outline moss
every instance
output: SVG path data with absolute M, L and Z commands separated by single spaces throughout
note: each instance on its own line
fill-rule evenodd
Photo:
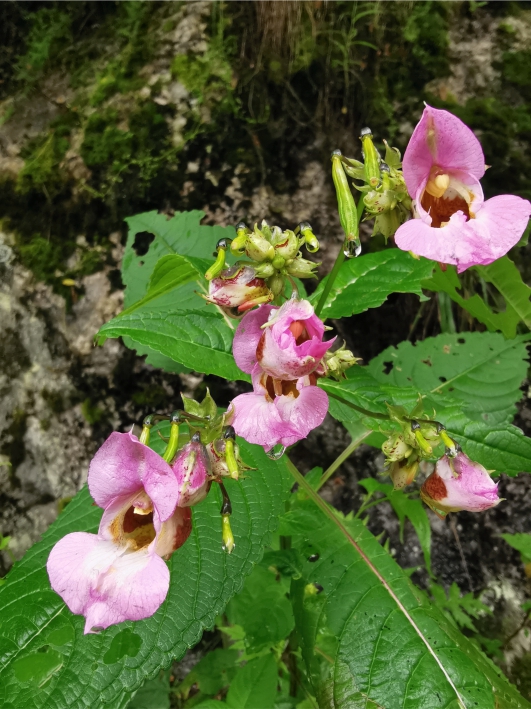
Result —
M 63 259 L 63 255 L 62 250 L 58 244 L 53 243 L 39 235 L 35 235 L 28 243 L 20 243 L 17 248 L 21 263 L 33 272 L 37 279 L 49 283 L 53 283 L 57 280 L 54 276 L 57 269 L 61 266 Z
M 97 404 L 92 402 L 91 399 L 87 398 L 82 402 L 81 407 L 81 412 L 86 421 L 91 425 L 97 424 L 102 420 L 106 413 L 104 409 L 99 408 Z

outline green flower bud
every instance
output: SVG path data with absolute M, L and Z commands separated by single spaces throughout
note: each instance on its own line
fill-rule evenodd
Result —
M 283 256 L 277 254 L 273 260 L 272 265 L 276 270 L 280 270 L 285 266 L 286 260 Z
M 315 278 L 316 276 L 315 271 L 320 264 L 308 260 L 301 257 L 296 257 L 291 263 L 287 264 L 286 269 L 287 273 L 292 276 L 303 279 L 304 278 Z
M 283 293 L 285 285 L 284 277 L 279 274 L 273 276 L 267 280 L 267 284 L 269 288 L 275 297 L 277 297 Z
M 328 374 L 339 381 L 345 376 L 345 371 L 356 364 L 360 358 L 356 358 L 350 350 L 346 349 L 345 343 L 343 346 L 334 352 L 328 351 L 325 355 L 325 363 Z
M 217 245 L 217 255 L 215 263 L 209 268 L 205 274 L 205 278 L 209 281 L 218 276 L 222 272 L 225 267 L 225 257 L 227 246 L 227 239 L 221 239 Z
M 419 469 L 419 462 L 415 461 L 409 465 L 407 460 L 403 460 L 401 461 L 395 461 L 389 470 L 389 474 L 394 485 L 394 490 L 402 489 L 413 482 Z
M 364 128 L 361 132 L 360 139 L 362 142 L 362 146 L 366 176 L 366 180 L 371 187 L 376 187 L 380 182 L 380 157 L 372 141 L 372 134 L 369 128 Z
M 318 251 L 320 247 L 319 241 L 315 236 L 312 229 L 310 224 L 306 222 L 300 223 L 300 229 L 301 233 L 305 240 L 307 249 L 310 253 L 314 253 Z
M 244 253 L 248 235 L 251 233 L 249 229 L 244 222 L 240 222 L 236 227 L 236 238 L 232 240 L 230 247 L 231 251 L 235 256 L 239 256 Z
M 359 246 L 359 230 L 356 206 L 343 166 L 341 156 L 341 152 L 338 150 L 332 154 L 332 175 L 337 197 L 339 214 L 341 225 L 346 236 L 347 242 L 353 242 Z
M 248 235 L 245 248 L 245 252 L 248 257 L 255 261 L 260 262 L 268 260 L 271 261 L 275 258 L 275 251 L 273 247 L 260 233 L 256 233 L 257 230 Z
M 274 264 L 268 262 L 264 262 L 254 266 L 254 269 L 258 278 L 268 278 L 275 273 L 275 269 Z
M 396 462 L 409 457 L 413 451 L 412 447 L 406 442 L 403 435 L 396 433 L 388 438 L 382 445 L 382 451 L 386 457 L 387 461 Z
M 287 230 L 282 233 L 281 240 L 275 244 L 275 250 L 276 254 L 287 260 L 295 258 L 299 251 L 300 246 L 299 239 L 292 230 Z M 281 268 L 282 266 L 277 267 Z

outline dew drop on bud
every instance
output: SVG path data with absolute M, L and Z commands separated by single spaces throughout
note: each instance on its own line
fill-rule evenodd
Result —
M 361 129 L 360 134 L 360 138 L 367 137 L 371 137 L 372 139 L 372 132 L 370 128 L 369 127 L 365 127 Z
M 332 152 L 331 157 L 337 156 L 340 157 L 342 156 L 342 154 L 341 150 L 337 149 Z
M 280 448 L 277 444 L 277 446 L 273 447 L 270 451 L 266 452 L 267 457 L 272 460 L 279 460 L 284 454 L 286 450 L 286 446 L 284 446 L 280 445 Z

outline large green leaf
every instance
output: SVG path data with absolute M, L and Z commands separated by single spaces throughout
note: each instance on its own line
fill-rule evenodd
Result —
M 227 325 L 222 316 L 214 312 L 200 311 L 160 311 L 146 312 L 142 308 L 133 313 L 115 318 L 101 327 L 97 337 L 100 345 L 108 338 L 128 337 L 137 342 L 196 371 L 220 376 L 231 380 L 240 379 L 247 380 L 251 379 L 236 366 L 232 352 L 232 340 L 234 332 Z
M 348 260 L 342 265 L 321 313 L 322 318 L 340 318 L 363 312 L 368 309 L 380 306 L 393 292 L 418 294 L 424 300 L 420 282 L 430 277 L 434 267 L 433 262 L 423 258 L 418 259 L 399 249 L 389 249 L 380 252 L 364 255 L 357 258 Z M 317 303 L 328 279 L 324 278 L 310 299 L 313 304 Z
M 517 314 L 520 320 L 524 322 L 528 329 L 531 329 L 531 304 L 530 300 L 531 292 L 531 288 L 524 283 L 520 272 L 512 261 L 506 255 L 491 264 L 487 266 L 479 266 L 475 268 L 481 276 L 488 282 L 493 284 L 503 296 L 506 302 L 507 311 L 511 310 Z
M 135 313 L 137 317 L 147 319 L 162 313 L 181 314 L 186 315 L 189 311 L 200 312 L 208 318 L 193 331 L 198 332 L 215 316 L 217 321 L 214 327 L 226 343 L 231 342 L 234 328 L 215 307 L 206 303 L 198 294 L 208 291 L 208 285 L 202 275 L 213 260 L 212 254 L 219 238 L 234 238 L 234 228 L 205 226 L 199 224 L 205 213 L 198 211 L 177 213 L 171 218 L 153 211 L 134 216 L 126 220 L 129 225 L 129 233 L 122 264 L 122 278 L 126 287 L 124 297 L 125 310 L 112 323 L 130 313 Z M 179 344 L 165 341 L 165 332 L 160 330 L 152 343 L 136 325 L 127 332 L 121 327 L 118 335 L 109 334 L 115 330 L 107 330 L 100 343 L 107 337 L 123 336 L 125 344 L 142 355 L 147 354 L 147 362 L 166 371 L 179 372 L 188 369 L 200 369 L 194 358 L 195 342 L 192 336 L 179 340 Z M 235 367 L 227 371 L 219 356 L 215 350 L 209 360 L 212 368 L 208 371 L 231 378 L 237 378 L 238 373 Z M 146 253 L 139 256 L 134 247 L 139 234 L 152 235 L 152 240 Z M 189 320 L 179 320 L 180 327 L 187 329 Z M 203 339 L 198 345 L 204 345 Z
M 515 411 L 515 402 L 522 396 L 519 387 L 526 374 L 527 354 L 524 337 L 508 341 L 497 333 L 463 333 L 458 335 L 444 334 L 416 344 L 406 343 L 388 349 L 371 361 L 367 367 L 355 367 L 348 372 L 346 379 L 341 382 L 322 380 L 318 384 L 331 395 L 330 412 L 341 421 L 355 423 L 362 419 L 364 425 L 376 431 L 385 428 L 385 422 L 361 414 L 333 397 L 338 397 L 358 407 L 381 414 L 386 414 L 386 402 L 413 408 L 420 392 L 428 412 L 435 411 L 436 418 L 444 424 L 469 456 L 490 469 L 514 475 L 522 471 L 531 472 L 531 440 L 510 423 Z
M 220 495 L 216 485 L 204 502 L 193 508 L 193 532 L 185 545 L 174 554 L 170 562 L 171 584 L 167 599 L 155 615 L 143 621 L 122 623 L 96 635 L 83 635 L 84 618 L 69 613 L 59 596 L 50 589 L 45 564 L 52 545 L 65 534 L 75 531 L 96 532 L 101 512 L 92 502 L 86 488 L 78 494 L 43 537 L 10 572 L 0 590 L 0 706 L 4 709 L 95 709 L 125 707 L 131 695 L 146 678 L 152 678 L 174 658 L 178 658 L 199 639 L 204 628 L 211 627 L 231 596 L 242 588 L 244 578 L 262 556 L 263 547 L 276 525 L 288 493 L 290 479 L 284 461 L 272 462 L 260 448 L 241 441 L 242 454 L 246 462 L 254 468 L 241 482 L 228 481 L 227 486 L 233 505 L 232 525 L 236 541 L 235 551 L 229 556 L 221 549 Z
M 292 536 L 293 542 L 307 560 L 302 570 L 305 578 L 323 588 L 323 600 L 320 612 L 320 624 L 339 639 L 330 675 L 321 688 L 317 687 L 320 709 L 367 709 L 500 709 L 529 709 L 530 705 L 503 676 L 499 669 L 474 646 L 409 580 L 402 570 L 359 520 L 346 519 L 339 514 L 330 512 L 336 521 L 326 517 L 308 501 L 286 514 L 281 523 L 281 533 Z M 300 636 L 306 662 L 314 653 L 315 633 L 302 632 Z M 315 679 L 315 672 L 310 663 L 309 674 Z M 298 624 L 301 620 L 301 611 L 295 613 Z
M 268 654 L 249 661 L 246 665 L 239 669 L 231 683 L 227 696 L 226 705 L 232 709 L 272 709 L 277 691 L 278 671 L 276 662 L 272 654 Z

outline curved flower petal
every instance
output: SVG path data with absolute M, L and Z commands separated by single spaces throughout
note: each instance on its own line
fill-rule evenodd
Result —
M 169 571 L 163 560 L 151 551 L 151 547 L 140 552 L 124 553 L 124 547 L 99 538 L 95 535 L 80 532 L 67 535 L 54 546 L 46 564 L 52 587 L 63 599 L 71 611 L 86 616 L 85 634 L 127 620 L 138 620 L 151 616 L 159 607 L 165 598 L 169 587 Z
M 273 401 L 268 401 L 264 395 L 255 392 L 238 395 L 232 402 L 233 414 L 232 424 L 237 434 L 249 442 L 263 446 L 266 451 L 278 444 L 287 435 L 296 436 L 298 432 L 283 420 Z
M 264 328 L 262 337 L 259 343 L 257 353 L 257 359 L 263 370 L 273 377 L 291 380 L 295 380 L 307 375 L 316 370 L 325 354 L 335 342 L 335 338 L 326 342 L 322 341 L 324 333 L 324 324 L 314 313 L 313 307 L 308 300 L 288 300 L 269 320 L 268 327 Z
M 487 200 L 477 214 L 476 218 L 467 223 L 466 240 L 466 249 L 472 256 L 468 259 L 461 257 L 459 261 L 458 270 L 460 272 L 473 265 L 486 265 L 503 256 L 519 241 L 527 226 L 531 212 L 531 203 L 517 196 L 511 195 L 500 195 Z
M 282 437 L 279 441 L 283 446 L 289 446 L 306 437 L 311 431 L 322 423 L 327 413 L 329 404 L 327 394 L 316 386 L 303 386 L 297 398 L 290 396 L 281 396 L 276 398 L 274 403 L 283 420 L 289 423 L 289 428 L 294 429 L 294 434 L 286 428 Z
M 400 249 L 412 252 L 417 255 L 443 263 L 452 264 L 458 264 L 458 244 L 463 238 L 463 233 L 467 223 L 465 215 L 460 211 L 452 215 L 448 224 L 440 228 L 434 228 L 430 226 L 421 219 L 413 219 L 400 226 L 395 235 L 395 242 Z M 466 257 L 464 251 L 462 255 Z
M 89 466 L 88 483 L 91 495 L 100 507 L 106 508 L 115 498 L 140 492 L 144 489 L 153 502 L 162 520 L 169 518 L 173 512 L 177 503 L 179 491 L 177 482 L 170 466 L 154 451 L 139 441 L 133 434 L 113 432 L 96 453 Z
M 268 321 L 271 311 L 279 309 L 277 307 L 269 305 L 262 305 L 256 309 L 249 312 L 244 316 L 239 324 L 234 337 L 233 344 L 233 353 L 237 366 L 246 373 L 250 373 L 257 362 L 256 355 L 258 344 L 263 333 L 261 326 Z
M 188 507 L 177 507 L 174 513 L 169 519 L 162 523 L 155 522 L 155 527 L 157 534 L 155 550 L 158 555 L 166 559 L 170 557 L 172 553 L 183 545 L 190 535 L 192 528 L 192 522 L 191 509 Z
M 480 144 L 473 132 L 457 117 L 447 111 L 426 106 L 420 120 L 415 129 L 405 152 L 403 162 L 403 173 L 410 197 L 414 197 L 422 181 L 428 178 L 432 166 L 436 166 L 446 171 L 466 171 L 479 180 L 485 173 L 485 162 L 483 152 Z

